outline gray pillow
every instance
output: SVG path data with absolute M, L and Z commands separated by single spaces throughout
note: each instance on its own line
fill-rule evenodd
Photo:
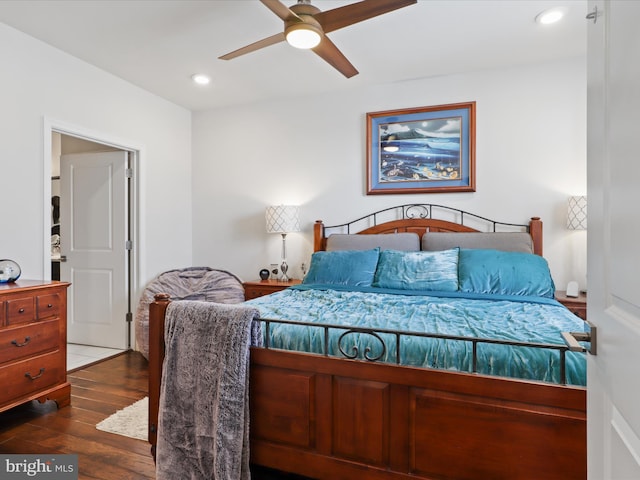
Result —
M 530 234 L 525 232 L 462 232 L 458 233 L 450 232 L 426 232 L 422 238 L 422 251 L 433 251 L 446 250 L 457 247 L 475 249 L 491 249 L 505 251 L 533 253 L 533 242 Z
M 415 251 L 420 251 L 420 240 L 418 234 L 411 232 L 401 232 L 403 233 L 380 234 L 332 234 L 327 238 L 326 251 L 347 250 L 367 250 L 378 247 L 382 250 Z

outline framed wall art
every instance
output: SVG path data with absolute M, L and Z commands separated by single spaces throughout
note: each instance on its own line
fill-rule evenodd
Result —
M 457 192 L 475 192 L 475 102 L 453 104 L 367 113 L 367 194 L 403 194 Z

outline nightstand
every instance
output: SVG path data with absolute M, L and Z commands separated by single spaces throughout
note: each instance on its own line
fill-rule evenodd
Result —
M 301 279 L 292 279 L 286 282 L 279 280 L 269 279 L 265 280 L 244 282 L 243 284 L 245 291 L 245 300 L 249 300 L 255 298 L 273 293 L 301 283 Z
M 587 319 L 587 296 L 585 292 L 580 292 L 578 297 L 567 297 L 565 291 L 555 291 L 555 299 L 564 305 L 573 313 L 582 319 L 586 321 Z

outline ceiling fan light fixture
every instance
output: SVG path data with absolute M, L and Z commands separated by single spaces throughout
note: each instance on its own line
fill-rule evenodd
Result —
M 285 34 L 287 42 L 293 47 L 301 49 L 310 49 L 316 47 L 320 42 L 321 38 L 321 34 L 316 26 L 306 23 L 298 23 L 287 27 Z

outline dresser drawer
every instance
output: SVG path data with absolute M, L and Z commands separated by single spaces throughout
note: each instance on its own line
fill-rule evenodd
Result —
M 62 356 L 64 352 L 57 351 L 21 361 L 0 368 L 0 385 L 2 385 L 2 389 L 0 389 L 0 405 L 7 402 L 12 401 L 45 389 L 54 385 L 65 382 L 66 376 L 65 367 L 66 362 Z
M 43 352 L 58 349 L 60 340 L 59 325 L 57 318 L 34 324 L 1 330 L 0 331 L 0 364 L 36 355 Z
M 302 282 L 298 279 L 291 279 L 288 281 L 283 281 L 272 279 L 270 280 L 266 280 L 250 282 L 244 282 L 243 285 L 245 292 L 245 300 L 248 300 L 277 292 Z
M 60 313 L 61 297 L 59 293 L 52 293 L 54 294 L 40 295 L 36 297 L 37 318 L 40 320 L 47 318 L 54 317 L 58 317 Z
M 579 317 L 584 320 L 587 320 L 587 310 L 586 305 L 581 306 L 567 305 L 567 308 L 575 315 Z
M 31 322 L 35 320 L 35 315 L 34 296 L 29 296 L 27 297 L 20 297 L 11 299 L 6 301 L 6 325 L 12 325 Z
M 266 288 L 252 287 L 245 287 L 245 299 L 248 300 L 256 298 L 273 293 L 274 293 L 275 290 L 265 289 Z

